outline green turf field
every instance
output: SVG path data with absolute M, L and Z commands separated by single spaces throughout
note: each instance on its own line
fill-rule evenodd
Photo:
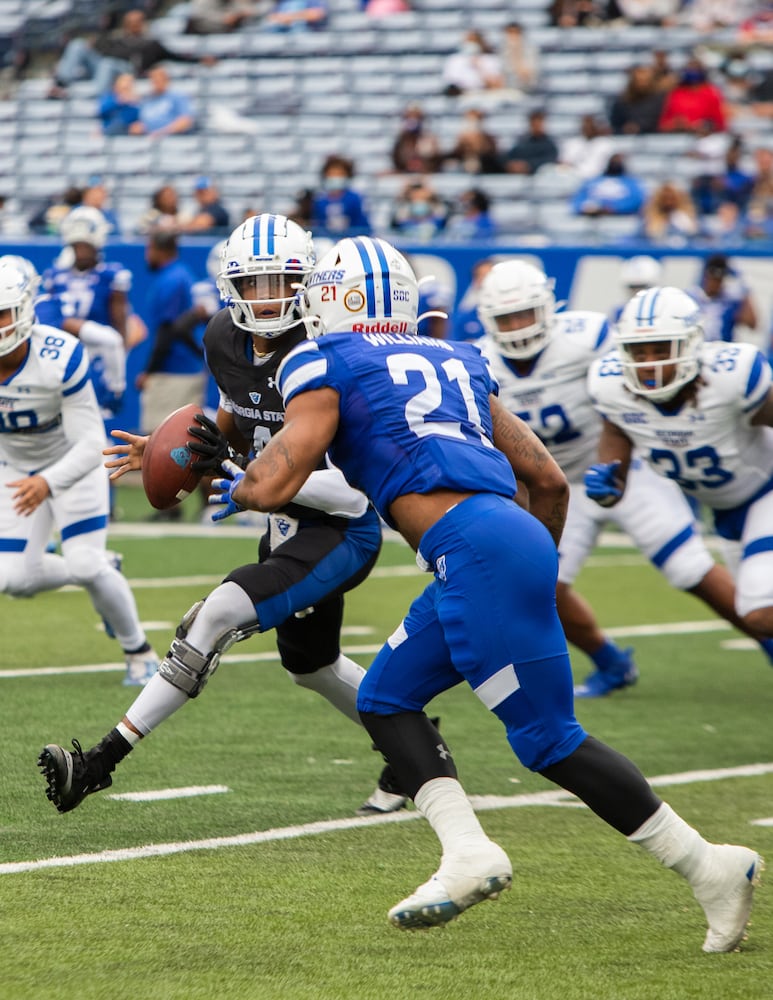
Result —
M 119 768 L 114 785 L 63 817 L 47 802 L 35 758 L 45 742 L 92 744 L 119 720 L 134 694 L 122 685 L 121 653 L 103 632 L 84 592 L 67 590 L 24 600 L 0 599 L 4 651 L 0 672 L 3 749 L 0 788 L 0 997 L 4 1000 L 435 1000 L 754 1000 L 773 997 L 773 895 L 764 883 L 758 894 L 749 939 L 739 954 L 703 955 L 704 918 L 685 883 L 610 830 L 584 808 L 547 797 L 524 808 L 517 797 L 554 788 L 514 760 L 499 724 L 464 687 L 433 702 L 468 793 L 476 798 L 483 824 L 511 855 L 515 870 L 512 892 L 471 910 L 445 929 L 410 934 L 387 925 L 386 910 L 434 872 L 439 855 L 435 837 L 413 811 L 397 823 L 353 818 L 375 783 L 381 764 L 364 734 L 315 695 L 293 687 L 275 660 L 272 634 L 233 647 L 204 693 L 151 735 Z M 750 844 L 773 862 L 773 673 L 761 651 L 749 649 L 695 600 L 675 592 L 631 549 L 599 548 L 577 583 L 604 625 L 635 646 L 642 679 L 636 687 L 599 702 L 578 702 L 577 716 L 591 732 L 632 756 L 672 805 L 711 839 Z M 117 499 L 125 517 L 112 532 L 152 641 L 162 654 L 182 613 L 234 566 L 252 559 L 256 539 L 248 530 L 191 537 L 149 535 L 127 520 L 148 513 L 137 491 L 124 488 Z M 347 599 L 345 649 L 365 666 L 425 582 L 406 547 L 390 541 L 373 576 Z M 208 793 L 136 800 L 109 795 L 194 788 Z M 583 656 L 572 655 L 577 678 L 588 671 Z

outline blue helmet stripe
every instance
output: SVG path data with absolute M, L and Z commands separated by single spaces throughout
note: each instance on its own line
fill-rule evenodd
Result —
M 260 256 L 261 238 L 260 232 L 262 225 L 262 218 L 257 223 L 253 223 L 253 246 L 252 248 L 253 256 L 257 257 Z
M 268 215 L 266 222 L 266 233 L 267 239 L 266 256 L 273 256 L 275 252 L 275 243 L 276 217 L 275 215 Z
M 380 243 L 374 240 L 372 244 L 381 267 L 383 282 L 383 299 L 384 317 L 392 317 L 392 299 L 390 273 L 387 261 L 386 256 Z
M 368 315 L 371 319 L 376 316 L 376 308 L 375 287 L 373 269 L 364 240 L 359 237 L 355 237 L 352 241 L 357 249 L 362 261 L 365 278 L 366 292 L 366 300 Z

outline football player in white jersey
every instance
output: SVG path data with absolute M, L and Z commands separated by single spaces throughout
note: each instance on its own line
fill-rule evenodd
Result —
M 34 309 L 36 282 L 29 279 L 34 269 L 21 270 L 7 259 L 0 262 L 0 485 L 0 591 L 21 598 L 71 583 L 86 588 L 95 608 L 121 643 L 126 659 L 126 684 L 143 685 L 155 671 L 159 663 L 139 622 L 135 601 L 127 582 L 106 554 L 109 502 L 108 475 L 102 465 L 103 425 L 88 369 L 89 359 L 80 341 L 57 328 L 36 323 Z M 45 551 L 53 527 L 60 532 L 61 556 Z
M 551 282 L 537 266 L 515 259 L 499 262 L 485 278 L 481 290 L 479 313 L 487 335 L 480 345 L 500 386 L 500 401 L 532 428 L 547 446 L 569 480 L 571 497 L 560 549 L 557 606 L 568 640 L 588 655 L 597 669 L 575 688 L 576 697 L 600 697 L 635 683 L 639 675 L 629 649 L 622 650 L 603 634 L 589 605 L 571 587 L 605 524 L 612 523 L 624 530 L 674 587 L 693 593 L 738 626 L 730 596 L 733 584 L 725 568 L 715 564 L 702 539 L 689 505 L 678 486 L 658 477 L 638 456 L 630 461 L 630 483 L 624 501 L 611 510 L 603 509 L 584 496 L 583 474 L 596 455 L 602 423 L 592 404 L 587 384 L 588 367 L 612 347 L 605 315 L 587 311 L 554 312 L 555 302 Z
M 617 349 L 593 365 L 588 382 L 597 409 L 605 419 L 596 463 L 586 472 L 586 493 L 600 504 L 617 504 L 625 494 L 631 453 L 635 448 L 657 474 L 673 481 L 712 511 L 717 535 L 729 543 L 725 557 L 735 572 L 735 609 L 742 629 L 758 638 L 773 662 L 773 419 L 773 374 L 764 356 L 751 344 L 703 341 L 699 304 L 684 292 L 671 286 L 641 291 L 626 305 L 614 336 Z

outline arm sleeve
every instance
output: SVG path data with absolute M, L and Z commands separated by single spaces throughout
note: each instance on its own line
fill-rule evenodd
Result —
M 361 517 L 366 511 L 368 506 L 368 499 L 362 492 L 351 487 L 339 469 L 333 467 L 328 469 L 313 471 L 309 477 L 293 499 L 293 502 L 305 506 L 336 516 L 351 518 Z
M 64 433 L 71 447 L 61 459 L 41 471 L 49 486 L 52 495 L 56 496 L 73 485 L 101 464 L 104 441 L 104 426 L 91 381 L 87 377 L 77 389 L 69 394 L 65 393 L 62 402 L 62 421 Z

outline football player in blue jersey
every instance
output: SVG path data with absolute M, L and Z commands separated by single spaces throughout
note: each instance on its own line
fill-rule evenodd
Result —
M 400 782 L 436 832 L 444 853 L 437 873 L 389 911 L 392 924 L 409 929 L 444 924 L 475 903 L 495 897 L 512 883 L 512 868 L 506 852 L 485 835 L 458 780 L 453 756 L 422 709 L 432 698 L 464 680 L 504 725 L 510 744 L 523 764 L 578 796 L 607 823 L 687 879 L 708 920 L 704 951 L 731 951 L 743 938 L 762 861 L 755 851 L 742 846 L 711 844 L 659 799 L 632 762 L 585 732 L 574 716 L 571 672 L 564 634 L 556 610 L 557 550 L 566 512 L 569 486 L 559 467 L 529 428 L 497 402 L 497 385 L 477 347 L 417 336 L 417 281 L 405 259 L 386 241 L 359 237 L 337 243 L 307 279 L 302 308 L 312 340 L 298 345 L 284 360 L 277 375 L 287 411 L 284 427 L 244 472 L 232 462 L 224 465 L 231 478 L 215 480 L 212 502 L 225 503 L 225 515 L 244 506 L 271 512 L 289 501 L 326 454 L 372 500 L 382 517 L 416 549 L 418 564 L 434 576 L 375 659 L 359 688 L 358 705 L 365 727 L 391 763 Z
M 108 237 L 109 223 L 98 209 L 90 206 L 78 206 L 63 219 L 60 227 L 63 249 L 54 265 L 43 273 L 42 290 L 59 303 L 62 315 L 61 328 L 79 338 L 86 346 L 91 362 L 91 374 L 98 400 L 106 420 L 119 412 L 126 385 L 126 346 L 130 309 L 128 296 L 132 282 L 131 272 L 121 263 L 101 260 L 101 254 Z
M 83 345 L 72 335 L 36 321 L 35 309 L 38 275 L 29 261 L 6 256 L 0 260 L 0 591 L 20 598 L 71 584 L 83 586 L 111 633 L 120 641 L 126 660 L 125 685 L 143 685 L 159 665 L 140 623 L 132 591 L 106 551 L 109 504 L 107 474 L 101 466 L 104 434 Z M 53 528 L 61 535 L 61 555 L 46 551 Z
M 364 579 L 375 563 L 382 545 L 379 517 L 362 493 L 347 485 L 341 473 L 321 462 L 298 493 L 268 518 L 268 530 L 260 542 L 259 560 L 234 569 L 205 600 L 197 602 L 184 617 L 161 671 L 97 748 L 80 755 L 51 744 L 43 753 L 50 797 L 60 811 L 70 811 L 88 794 L 110 785 L 112 768 L 141 739 L 201 691 L 224 651 L 233 643 L 252 634 L 275 629 L 281 663 L 294 682 L 325 697 L 340 713 L 360 725 L 355 699 L 365 670 L 341 652 L 340 643 L 345 593 Z M 264 213 L 239 224 L 221 248 L 216 284 L 225 305 L 210 320 L 204 338 L 207 362 L 220 390 L 215 424 L 203 416 L 192 430 L 191 448 L 201 456 L 200 471 L 217 472 L 226 454 L 256 455 L 282 427 L 284 409 L 275 379 L 280 362 L 307 335 L 297 307 L 297 290 L 316 263 L 312 235 L 284 216 Z M 403 807 L 406 801 L 387 766 L 360 813 L 389 812 Z M 108 450 L 115 479 L 130 468 L 139 468 L 146 438 L 116 431 L 126 443 Z

